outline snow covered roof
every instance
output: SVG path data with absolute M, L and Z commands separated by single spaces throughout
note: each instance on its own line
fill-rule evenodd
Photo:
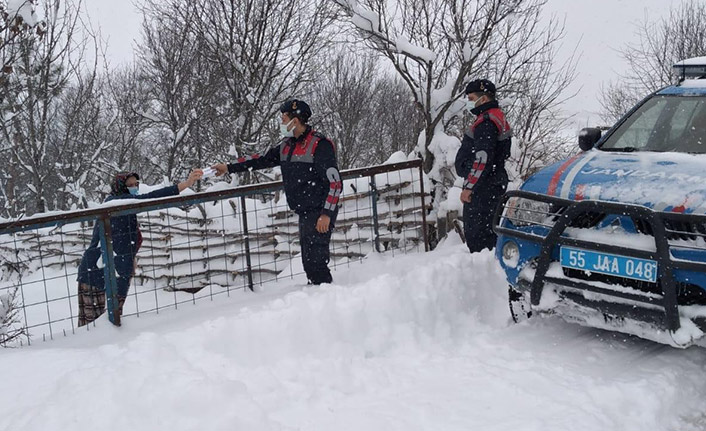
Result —
M 675 67 L 680 66 L 706 65 L 706 56 L 701 56 L 683 60 L 678 62 L 674 65 Z

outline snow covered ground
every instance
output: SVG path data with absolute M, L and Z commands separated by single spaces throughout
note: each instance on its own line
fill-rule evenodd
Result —
M 455 237 L 432 253 L 390 257 L 372 256 L 363 264 L 336 271 L 334 286 L 304 287 L 299 279 L 282 281 L 262 292 L 237 295 L 154 315 L 127 319 L 119 329 L 103 321 L 90 331 L 29 347 L 1 351 L 0 430 L 61 430 L 87 426 L 103 430 L 479 430 L 706 430 L 706 349 L 679 350 L 629 336 L 576 326 L 556 319 L 534 319 L 519 326 L 508 323 L 504 276 L 489 252 L 471 256 Z

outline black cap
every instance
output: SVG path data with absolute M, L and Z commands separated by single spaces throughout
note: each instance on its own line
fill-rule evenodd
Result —
M 493 96 L 496 92 L 496 88 L 494 84 L 490 80 L 486 79 L 477 79 L 477 80 L 470 81 L 466 87 L 465 94 L 467 95 L 473 93 L 477 93 L 481 92 L 493 94 Z
M 306 102 L 299 100 L 295 99 L 291 99 L 283 103 L 280 107 L 280 112 L 289 114 L 290 117 L 294 117 L 299 118 L 302 122 L 306 123 L 311 116 L 312 112 L 309 106 Z

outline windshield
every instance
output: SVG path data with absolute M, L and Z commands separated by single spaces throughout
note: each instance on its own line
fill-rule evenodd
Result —
M 608 137 L 600 149 L 606 151 L 649 151 L 662 152 L 669 151 L 687 153 L 706 153 L 706 96 L 669 96 L 654 96 L 641 105 L 617 130 Z

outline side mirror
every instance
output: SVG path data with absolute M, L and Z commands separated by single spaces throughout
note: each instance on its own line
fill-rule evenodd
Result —
M 602 131 L 598 128 L 583 128 L 579 133 L 578 139 L 579 145 L 582 151 L 587 151 L 593 148 L 595 144 L 599 141 L 602 135 Z

